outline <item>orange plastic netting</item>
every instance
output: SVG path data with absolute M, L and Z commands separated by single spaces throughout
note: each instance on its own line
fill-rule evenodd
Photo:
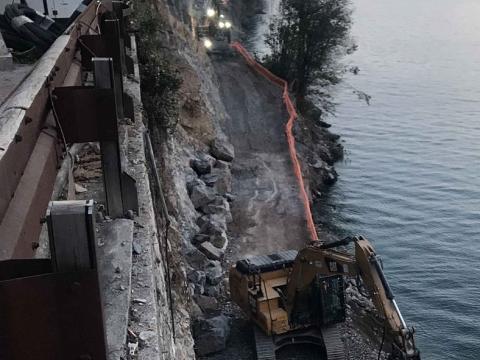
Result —
M 292 162 L 294 173 L 300 188 L 300 197 L 304 207 L 308 230 L 312 240 L 318 240 L 318 236 L 315 227 L 311 210 L 310 203 L 305 187 L 300 164 L 297 155 L 295 143 L 295 139 L 293 135 L 293 125 L 297 118 L 297 112 L 289 94 L 287 81 L 275 75 L 268 70 L 256 61 L 252 55 L 238 42 L 232 42 L 231 47 L 237 51 L 253 69 L 273 83 L 279 86 L 283 89 L 283 99 L 289 115 L 289 118 L 285 126 L 285 131 L 290 155 Z

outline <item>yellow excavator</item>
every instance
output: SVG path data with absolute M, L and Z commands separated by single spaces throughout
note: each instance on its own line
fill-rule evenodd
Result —
M 308 343 L 320 346 L 323 350 L 323 358 L 330 360 L 342 360 L 346 358 L 340 330 L 341 324 L 345 319 L 345 277 L 361 278 L 377 310 L 384 321 L 385 340 L 390 346 L 385 348 L 391 359 L 420 360 L 420 354 L 415 344 L 413 328 L 408 328 L 400 312 L 391 289 L 384 275 L 381 262 L 370 242 L 362 236 L 358 236 L 327 244 L 316 241 L 299 251 L 285 251 L 266 256 L 255 256 L 237 262 L 230 270 L 230 290 L 232 299 L 248 316 L 255 324 L 255 335 L 257 355 L 257 360 L 274 360 L 276 351 L 286 345 Z M 334 249 L 352 242 L 355 244 L 355 255 Z

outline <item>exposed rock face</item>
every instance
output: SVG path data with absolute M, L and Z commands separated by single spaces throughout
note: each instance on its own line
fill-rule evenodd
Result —
M 222 350 L 226 347 L 226 343 L 230 333 L 229 319 L 222 315 L 207 319 L 197 320 L 193 327 L 193 331 L 195 342 L 196 353 L 200 356 L 202 356 L 218 352 Z

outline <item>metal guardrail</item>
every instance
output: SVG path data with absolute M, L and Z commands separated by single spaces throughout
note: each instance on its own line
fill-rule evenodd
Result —
M 123 79 L 133 62 L 126 57 L 124 44 L 129 42 L 123 24 L 124 2 L 91 2 L 64 35 L 60 36 L 38 63 L 32 72 L 0 108 L 0 320 L 0 359 L 23 360 L 107 359 L 102 307 L 95 253 L 94 202 L 76 201 L 54 202 L 50 204 L 47 219 L 52 259 L 34 259 L 36 247 L 64 152 L 71 143 L 93 141 L 100 142 L 107 212 L 113 218 L 123 216 L 127 210 L 139 210 L 135 181 L 123 171 L 120 159 L 118 124 L 125 116 L 133 117 L 133 103 L 123 92 Z M 95 86 L 82 86 L 82 77 L 85 71 L 93 71 Z
M 99 3 L 92 2 L 65 34 L 61 36 L 39 62 L 32 73 L 0 109 L 0 259 L 25 258 L 33 256 L 45 213 L 53 188 L 57 170 L 61 162 L 63 142 L 102 141 L 106 170 L 107 207 L 112 217 L 122 216 L 125 209 L 135 207 L 136 198 L 129 197 L 134 182 L 125 174 L 120 174 L 117 146 L 107 143 L 116 133 L 115 119 L 133 115 L 131 101 L 124 101 L 122 77 L 129 63 L 126 59 L 124 48 L 123 16 L 116 16 L 122 12 L 123 2 Z M 82 69 L 91 69 L 93 57 L 112 57 L 113 74 L 109 75 L 99 69 L 97 77 L 101 83 L 95 90 L 80 86 Z M 116 114 L 107 108 L 115 103 Z M 108 80 L 102 77 L 111 77 L 109 86 L 105 84 Z M 99 33 L 91 34 L 92 30 L 100 29 Z M 112 87 L 113 93 L 103 88 Z M 110 170 L 118 174 L 113 177 Z

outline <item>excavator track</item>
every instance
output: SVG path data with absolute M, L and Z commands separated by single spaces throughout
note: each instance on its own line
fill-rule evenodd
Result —
M 275 345 L 273 341 L 272 337 L 269 336 L 263 333 L 263 331 L 256 326 L 254 326 L 255 343 L 257 360 L 276 360 L 275 351 Z
M 254 329 L 256 352 L 257 360 L 276 360 L 276 351 L 289 344 L 315 344 L 319 346 L 324 346 L 326 350 L 328 360 L 346 360 L 344 344 L 341 335 L 341 324 L 335 324 L 321 328 L 321 334 L 318 330 L 312 329 L 305 330 L 273 337 L 267 335 L 259 328 L 255 325 Z
M 324 344 L 327 352 L 327 356 L 328 360 L 345 360 L 345 349 L 344 344 L 341 337 L 341 324 L 334 324 L 329 326 L 324 327 L 323 326 L 321 330 Z

